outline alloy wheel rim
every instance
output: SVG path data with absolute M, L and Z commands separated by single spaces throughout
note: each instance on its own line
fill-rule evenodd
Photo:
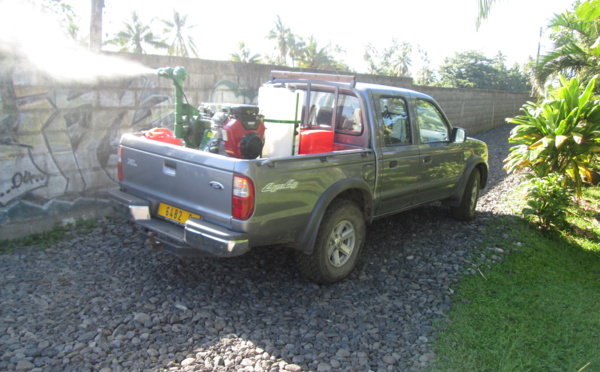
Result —
M 356 240 L 356 232 L 353 224 L 349 221 L 345 220 L 338 223 L 330 234 L 328 242 L 328 259 L 330 264 L 335 267 L 342 267 L 350 258 L 355 248 Z
M 476 208 L 476 207 L 478 196 L 479 187 L 478 184 L 478 180 L 476 179 L 473 183 L 473 187 L 471 192 L 470 201 L 470 208 L 473 212 Z

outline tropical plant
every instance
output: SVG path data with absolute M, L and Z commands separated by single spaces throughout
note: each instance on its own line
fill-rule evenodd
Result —
M 290 32 L 288 36 L 287 42 L 288 46 L 288 55 L 290 56 L 292 67 L 295 67 L 297 61 L 301 60 L 304 56 L 305 52 L 305 48 L 307 47 L 306 43 L 303 38 L 294 34 Z
M 195 43 L 191 35 L 186 34 L 197 25 L 186 25 L 188 15 L 180 15 L 178 11 L 173 10 L 173 18 L 170 20 L 162 20 L 162 23 L 165 25 L 164 32 L 166 36 L 166 41 L 168 45 L 168 55 L 175 56 L 188 57 L 192 56 L 199 57 Z
M 334 63 L 332 56 L 329 54 L 328 47 L 319 48 L 316 40 L 314 36 L 310 36 L 307 44 L 304 49 L 298 66 L 302 68 L 312 69 L 331 70 Z
M 538 222 L 542 227 L 547 228 L 554 226 L 561 229 L 565 227 L 566 223 L 567 209 L 571 203 L 570 193 L 569 190 L 563 187 L 564 182 L 561 175 L 551 173 L 541 178 L 532 178 L 526 183 L 527 197 L 527 203 L 521 212 L 526 216 Z
M 249 48 L 246 47 L 245 42 L 239 40 L 238 47 L 238 52 L 231 54 L 230 59 L 231 61 L 247 63 L 259 63 L 261 58 L 260 54 L 252 54 Z
M 434 85 L 436 82 L 435 72 L 431 68 L 431 63 L 427 52 L 419 47 L 419 53 L 421 61 L 421 67 L 417 73 L 417 84 L 425 86 L 430 85 Z
M 511 69 L 507 69 L 504 63 L 504 56 L 500 53 L 494 58 L 489 58 L 480 52 L 476 51 L 455 52 L 454 57 L 445 58 L 445 63 L 439 67 L 440 81 L 440 85 L 446 87 L 484 89 L 517 91 L 524 91 L 529 90 L 528 78 L 521 71 L 517 64 Z
M 497 70 L 493 80 L 494 89 L 501 90 L 516 91 L 521 92 L 531 90 L 530 78 L 527 72 L 525 72 L 527 64 L 525 64 L 522 69 L 519 64 L 514 64 L 512 68 L 508 68 L 505 64 L 506 58 L 500 51 L 494 58 L 492 66 Z
M 505 168 L 508 172 L 530 170 L 534 177 L 542 178 L 553 172 L 561 176 L 565 186 L 574 186 L 578 199 L 581 195 L 582 179 L 592 179 L 591 168 L 600 152 L 600 101 L 593 96 L 596 81 L 595 77 L 586 85 L 582 85 L 578 78 L 567 80 L 562 74 L 559 78 L 561 87 L 549 93 L 547 98 L 540 103 L 529 103 L 523 106 L 524 115 L 506 120 L 517 125 L 512 131 L 508 142 L 519 144 L 512 148 L 510 154 L 505 160 Z
M 372 44 L 370 43 L 366 46 L 363 58 L 369 64 L 369 73 L 374 74 L 403 77 L 409 77 L 410 73 L 409 69 L 412 64 L 411 54 L 412 52 L 412 47 L 410 43 L 406 42 L 399 43 L 397 39 L 393 38 L 391 46 L 387 47 L 380 51 Z
M 79 27 L 78 24 L 78 17 L 73 8 L 74 7 L 64 0 L 41 0 L 33 3 L 38 3 L 42 9 L 51 13 L 55 14 L 58 18 L 60 26 L 64 33 L 74 40 L 78 40 Z
M 554 50 L 541 57 L 534 67 L 534 75 L 537 89 L 543 91 L 543 86 L 559 74 L 569 77 L 578 76 L 585 84 L 600 73 L 600 0 L 589 0 L 577 4 L 573 11 L 567 11 L 561 14 L 557 14 L 551 21 L 549 26 L 552 30 L 551 37 L 555 44 Z
M 476 26 L 478 30 L 479 28 L 482 20 L 487 19 L 488 16 L 490 12 L 492 5 L 495 1 L 496 0 L 479 0 L 478 3 L 478 10 L 479 10 L 477 19 L 476 20 Z
M 277 44 L 277 49 L 280 55 L 279 60 L 280 64 L 287 65 L 288 48 L 290 39 L 293 38 L 293 34 L 291 32 L 289 28 L 285 27 L 279 15 L 277 15 L 277 20 L 274 29 L 270 30 L 266 38 L 269 40 L 275 40 Z
M 412 52 L 412 48 L 411 44 L 407 42 L 403 42 L 398 49 L 399 53 L 394 57 L 396 58 L 393 65 L 394 76 L 407 77 L 411 75 L 409 69 L 412 64 L 411 54 Z
M 493 89 L 494 85 L 495 74 L 497 74 L 497 70 L 495 69 L 493 60 L 487 57 L 480 52 L 476 51 L 468 51 L 464 52 L 457 52 L 454 57 L 449 57 L 445 59 L 445 63 L 441 65 L 439 70 L 442 86 L 460 88 Z
M 169 45 L 160 40 L 153 32 L 149 26 L 142 23 L 137 14 L 134 10 L 131 15 L 131 20 L 124 23 L 124 30 L 118 32 L 114 38 L 107 41 L 106 44 L 112 44 L 120 47 L 119 51 L 145 54 L 147 52 L 144 49 L 145 45 L 150 46 L 156 49 L 168 49 Z

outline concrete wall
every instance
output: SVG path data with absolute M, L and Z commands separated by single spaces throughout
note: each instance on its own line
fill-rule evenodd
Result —
M 115 79 L 95 75 L 93 82 L 62 82 L 23 61 L 18 64 L 0 64 L 0 239 L 12 238 L 48 229 L 58 222 L 62 223 L 109 213 L 106 191 L 116 185 L 116 155 L 118 142 L 122 133 L 172 124 L 173 87 L 170 81 L 148 73 Z M 186 95 L 191 104 L 206 102 L 256 103 L 258 87 L 269 78 L 271 70 L 281 68 L 272 66 L 169 57 L 125 54 L 107 54 L 112 60 L 117 58 L 138 62 L 152 69 L 167 66 L 185 66 L 191 75 L 186 82 Z M 359 75 L 357 80 L 400 86 L 423 91 L 437 99 L 454 125 L 467 128 L 469 133 L 492 128 L 504 122 L 504 118 L 516 115 L 520 106 L 529 99 L 529 94 L 426 87 L 414 87 L 411 80 L 367 75 Z

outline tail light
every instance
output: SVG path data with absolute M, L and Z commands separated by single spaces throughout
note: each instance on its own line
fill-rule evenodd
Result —
M 235 219 L 246 220 L 252 215 L 254 208 L 254 187 L 252 181 L 246 177 L 235 175 L 233 181 L 232 204 L 232 217 Z
M 122 148 L 120 145 L 118 148 L 117 171 L 118 173 L 118 179 L 119 181 L 123 181 L 123 176 L 122 157 Z

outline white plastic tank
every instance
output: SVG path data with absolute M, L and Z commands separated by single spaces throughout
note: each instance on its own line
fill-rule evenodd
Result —
M 298 153 L 299 149 L 299 137 L 297 131 L 300 125 L 301 112 L 304 98 L 304 92 L 281 87 L 264 86 L 259 88 L 258 104 L 260 109 L 260 114 L 264 116 L 265 132 L 265 141 L 262 153 L 263 158 L 292 156 Z

